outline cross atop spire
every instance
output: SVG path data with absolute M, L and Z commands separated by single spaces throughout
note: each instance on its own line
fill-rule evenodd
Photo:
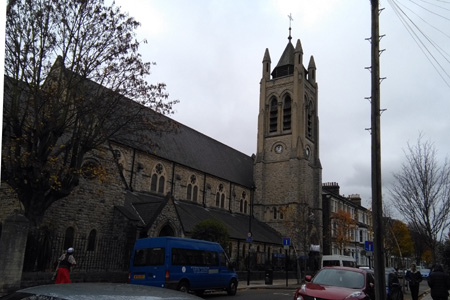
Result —
M 289 36 L 288 38 L 289 42 L 290 42 L 292 38 L 291 35 L 291 23 L 293 20 L 291 13 L 288 15 L 289 21 Z

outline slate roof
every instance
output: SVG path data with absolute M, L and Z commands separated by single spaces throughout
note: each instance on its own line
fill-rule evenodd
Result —
M 176 163 L 223 179 L 250 188 L 253 184 L 253 159 L 249 156 L 217 141 L 197 131 L 177 122 L 178 127 L 177 130 L 162 133 L 161 135 L 152 131 L 147 132 L 148 139 L 154 142 L 147 145 L 141 142 L 134 146 L 138 149 L 147 152 Z M 159 118 L 167 118 L 164 115 Z
M 195 203 L 184 201 L 174 201 L 176 211 L 184 232 L 190 234 L 197 223 L 206 219 L 220 220 L 226 227 L 232 239 L 242 240 L 246 240 L 249 229 L 249 216 L 244 214 L 232 213 L 226 210 L 213 208 L 207 208 Z M 126 197 L 125 205 L 115 207 L 132 220 L 143 220 L 146 226 L 150 226 L 154 222 L 161 211 L 168 202 L 166 198 L 147 192 L 127 192 Z M 266 224 L 261 222 L 254 218 L 251 219 L 251 229 L 253 236 L 253 241 L 258 242 L 274 244 L 282 244 L 282 236 L 276 231 Z
M 145 225 L 153 224 L 156 218 L 167 203 L 167 201 L 164 197 L 147 192 L 129 192 L 129 190 L 126 194 L 124 208 L 127 210 L 129 214 L 133 215 L 140 220 Z
M 84 79 L 84 89 L 80 92 L 86 97 L 98 98 L 98 94 L 104 96 L 100 97 L 111 102 L 114 110 L 109 113 L 110 123 L 120 124 L 128 119 L 128 115 L 123 118 L 123 114 L 134 115 L 136 120 L 141 121 L 130 122 L 111 137 L 113 141 L 176 163 L 249 188 L 253 186 L 253 161 L 252 157 L 228 146 L 151 109 L 98 84 L 91 80 Z M 54 65 L 64 68 L 62 60 L 58 58 Z M 5 88 L 10 77 L 5 76 Z M 64 69 L 65 73 L 75 74 L 68 69 Z M 108 108 L 108 102 L 104 105 L 106 106 L 98 109 L 104 109 Z M 164 128 L 154 129 L 158 126 L 167 126 Z M 171 131 L 167 127 L 176 128 Z M 193 114 L 193 118 L 200 117 Z
M 184 201 L 175 201 L 175 205 L 181 222 L 185 232 L 190 233 L 196 224 L 202 220 L 209 219 L 220 220 L 227 228 L 231 238 L 235 239 L 246 240 L 249 227 L 249 216 L 247 215 L 232 213 L 222 209 L 210 208 L 206 208 L 196 204 Z M 282 241 L 282 236 L 272 228 L 266 224 L 261 222 L 254 218 L 251 219 L 251 229 L 254 241 L 281 245 Z
M 293 44 L 290 42 L 289 42 L 286 47 L 276 67 L 280 67 L 290 65 L 294 65 L 294 49 L 295 51 Z
M 117 138 L 111 138 L 116 142 L 179 164 L 223 179 L 250 188 L 253 184 L 253 161 L 252 157 L 228 146 L 203 134 L 170 118 L 125 97 L 121 99 L 124 111 L 135 114 L 139 114 L 143 121 L 132 124 L 130 129 L 125 127 L 117 133 Z M 143 130 L 135 125 L 137 124 L 144 124 L 148 126 L 148 130 Z M 120 110 L 116 113 L 120 116 Z M 193 118 L 199 117 L 194 115 Z
M 295 51 L 294 47 L 290 41 L 289 41 L 277 65 L 273 70 L 271 74 L 273 78 L 276 78 L 284 76 L 290 75 L 293 73 L 294 67 L 294 51 Z

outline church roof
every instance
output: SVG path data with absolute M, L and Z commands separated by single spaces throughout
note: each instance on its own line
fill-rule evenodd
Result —
M 206 208 L 201 205 L 187 201 L 178 200 L 174 202 L 177 215 L 183 229 L 186 234 L 190 234 L 193 230 L 196 224 L 204 220 L 209 219 L 218 220 L 222 222 L 228 230 L 231 239 L 246 240 L 249 229 L 249 216 L 238 213 L 232 213 L 228 210 L 210 207 Z M 132 221 L 141 220 L 144 226 L 148 227 L 152 225 L 165 206 L 170 202 L 164 197 L 147 192 L 127 192 L 125 197 L 126 201 L 124 206 L 116 206 L 116 208 Z M 275 230 L 266 224 L 252 217 L 251 224 L 251 230 L 254 241 L 258 242 L 274 244 L 281 244 L 282 240 L 282 236 Z
M 253 183 L 253 161 L 252 157 L 222 143 L 147 107 L 93 81 L 79 76 L 83 83 L 83 91 L 78 91 L 79 95 L 87 98 L 100 99 L 113 103 L 114 110 L 108 114 L 110 124 L 115 123 L 120 124 L 126 121 L 130 115 L 135 117 L 132 122 L 126 122 L 127 125 L 118 130 L 110 139 L 115 142 L 184 166 L 246 187 L 251 187 Z M 77 75 L 64 67 L 62 59 L 58 58 L 55 63 L 55 70 L 62 68 L 62 74 Z M 193 114 L 193 118 L 200 117 Z
M 159 136 L 158 134 L 152 131 L 147 132 L 149 139 L 153 140 L 155 144 L 138 143 L 135 147 L 181 165 L 236 183 L 246 187 L 251 187 L 253 184 L 253 159 L 249 156 L 211 138 L 197 131 L 182 124 L 178 123 L 177 130 L 166 132 Z
M 165 198 L 162 196 L 146 192 L 127 192 L 125 198 L 125 203 L 124 207 L 133 215 L 137 217 L 144 225 L 148 225 L 153 223 L 167 202 Z
M 294 65 L 294 47 L 291 42 L 289 42 L 286 47 L 276 67 L 280 67 L 288 65 Z
M 226 210 L 215 208 L 208 208 L 192 203 L 185 201 L 175 201 L 175 205 L 181 222 L 186 233 L 190 233 L 198 222 L 207 219 L 220 220 L 227 228 L 231 238 L 242 240 L 246 240 L 249 229 L 249 216 L 247 215 L 236 213 L 231 213 Z M 252 237 L 254 241 L 258 242 L 276 244 L 282 244 L 282 236 L 272 228 L 266 224 L 261 222 L 254 218 L 251 218 L 251 227 Z
M 109 139 L 115 142 L 161 158 L 217 177 L 250 188 L 253 184 L 253 160 L 251 156 L 247 155 L 170 118 L 98 84 L 90 79 L 84 79 L 84 90 L 80 92 L 86 97 L 94 98 L 98 95 L 106 95 L 105 99 L 109 99 L 113 103 L 121 103 L 114 106 L 116 110 L 109 113 L 110 123 L 119 123 L 124 122 L 123 114 L 134 115 L 141 121 L 130 122 Z M 62 61 L 58 60 L 54 63 L 63 69 L 63 73 L 73 73 L 62 65 Z M 193 114 L 193 118 L 200 117 Z
M 166 160 L 171 161 L 189 168 L 203 172 L 246 187 L 251 187 L 253 184 L 253 161 L 252 157 L 243 153 L 174 120 L 151 109 L 143 106 L 129 99 L 123 98 L 128 110 L 132 106 L 140 106 L 135 111 L 141 110 L 145 120 L 152 124 L 148 130 L 137 132 L 132 129 L 124 129 L 124 133 L 116 135 L 120 138 L 112 138 L 115 142 L 129 146 L 133 148 L 159 157 Z M 158 124 L 167 128 L 154 130 L 151 126 L 158 126 L 153 124 Z
M 294 47 L 290 41 L 289 41 L 277 65 L 274 69 L 271 74 L 274 78 L 290 75 L 293 73 L 294 65 L 294 51 L 295 51 Z

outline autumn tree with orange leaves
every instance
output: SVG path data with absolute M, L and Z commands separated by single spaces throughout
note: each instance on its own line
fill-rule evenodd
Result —
M 338 210 L 337 212 L 333 214 L 333 229 L 332 236 L 334 237 L 336 245 L 339 250 L 340 254 L 345 254 L 345 248 L 349 243 L 353 241 L 352 237 L 351 232 L 355 230 L 356 222 L 352 217 L 350 213 L 342 210 Z
M 414 254 L 414 245 L 408 226 L 404 223 L 398 220 L 388 219 L 386 223 L 386 227 L 385 248 L 386 252 L 391 255 L 399 258 L 410 257 Z M 402 265 L 402 261 L 401 260 L 397 263 L 398 267 Z

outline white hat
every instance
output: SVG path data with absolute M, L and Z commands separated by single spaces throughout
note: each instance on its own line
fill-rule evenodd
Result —
M 75 250 L 71 247 L 69 248 L 68 248 L 67 252 L 69 253 L 73 253 L 74 251 Z

